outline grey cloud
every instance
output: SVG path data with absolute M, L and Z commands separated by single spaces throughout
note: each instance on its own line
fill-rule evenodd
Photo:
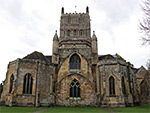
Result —
M 19 38 L 17 39 L 21 42 L 19 43 L 23 43 L 27 46 L 34 48 L 38 47 L 38 44 L 40 41 L 44 36 L 43 30 L 42 32 L 41 27 L 41 22 L 43 21 L 43 17 L 42 19 L 39 13 L 38 15 L 38 11 L 32 10 L 31 11 L 29 14 L 25 11 L 22 9 L 23 5 L 23 1 L 22 3 L 21 0 L 0 0 L 0 9 L 4 11 L 6 15 L 5 17 L 7 20 L 8 21 L 14 25 L 17 30 L 17 35 L 20 35 L 17 37 L 11 37 L 14 38 Z M 19 45 L 18 42 L 15 44 Z M 19 48 L 22 49 L 23 49 L 23 47 Z M 26 49 L 25 47 L 24 49 Z M 46 27 L 45 28 L 46 30 Z
M 135 9 L 138 8 L 139 4 L 137 3 L 140 3 L 136 0 L 97 0 L 96 3 L 97 1 L 96 7 L 100 10 L 101 10 L 105 11 L 110 22 L 116 23 L 117 24 L 121 22 L 119 21 L 124 21 L 128 18 L 129 18 L 130 15 L 134 14 Z
M 15 22 L 16 20 L 16 24 L 21 17 L 22 13 L 23 10 L 22 9 L 22 1 L 20 0 L 6 0 L 8 1 L 4 0 L 1 0 L 0 3 L 1 10 L 5 12 L 9 17 L 12 17 L 7 19 L 9 19 L 13 20 Z
M 129 19 L 133 14 L 134 16 L 136 12 L 137 14 L 137 10 L 139 7 L 139 1 L 135 0 L 94 0 L 93 3 L 94 4 L 95 4 L 96 9 L 99 11 L 101 11 L 105 13 L 106 15 L 106 20 L 100 25 L 96 25 L 98 29 L 99 28 L 102 29 L 108 32 L 112 37 L 112 40 L 115 44 L 115 38 L 117 37 L 115 37 L 113 32 L 113 28 L 118 26 L 123 23 L 129 20 Z M 99 13 L 100 16 L 100 12 Z

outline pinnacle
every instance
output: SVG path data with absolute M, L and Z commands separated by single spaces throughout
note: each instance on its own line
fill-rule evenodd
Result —
M 93 40 L 97 40 L 97 38 L 95 34 L 95 31 L 93 31 L 93 35 L 92 38 Z
M 54 36 L 53 40 L 60 40 L 58 38 L 57 31 L 56 29 L 55 33 L 56 32 Z

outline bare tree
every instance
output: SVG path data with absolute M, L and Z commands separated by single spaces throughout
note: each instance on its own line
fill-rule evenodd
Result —
M 139 27 L 142 34 L 143 34 L 142 39 L 142 45 L 148 45 L 146 44 L 150 45 L 150 0 L 146 0 L 142 3 L 144 4 L 140 7 L 142 7 L 142 11 L 144 12 L 144 16 L 141 22 L 140 21 L 140 26 Z M 150 59 L 148 59 L 147 63 L 147 67 L 150 74 Z
M 142 39 L 142 45 L 146 45 L 146 44 L 150 45 L 150 0 L 145 0 L 143 5 L 141 6 L 144 13 L 144 16 L 141 22 L 140 23 L 140 27 L 139 25 L 140 30 L 143 34 Z
M 148 59 L 147 63 L 147 67 L 150 74 L 150 59 Z

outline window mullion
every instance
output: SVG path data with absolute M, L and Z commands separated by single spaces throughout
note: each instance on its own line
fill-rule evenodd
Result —
M 72 87 L 72 95 L 74 99 L 74 87 Z
M 29 77 L 29 83 L 28 94 L 32 94 L 30 92 L 31 80 L 31 74 Z
M 78 97 L 78 87 L 76 85 L 76 97 Z
M 25 76 L 26 81 L 25 86 L 25 94 L 27 94 L 27 85 L 28 79 L 28 75 Z

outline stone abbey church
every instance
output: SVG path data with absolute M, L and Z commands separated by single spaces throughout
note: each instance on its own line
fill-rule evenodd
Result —
M 98 55 L 98 49 L 97 38 L 94 31 L 91 37 L 91 28 L 90 21 L 89 8 L 87 7 L 85 13 L 64 13 L 64 7 L 61 11 L 60 28 L 60 36 L 57 35 L 57 30 L 53 38 L 53 49 L 52 56 L 46 56 L 41 53 L 36 51 L 28 55 L 23 58 L 19 58 L 11 62 L 9 62 L 5 80 L 3 90 L 1 97 L 1 104 L 11 106 L 49 106 L 53 105 L 60 106 L 90 106 L 113 107 L 120 107 L 133 106 L 142 103 L 146 103 L 149 99 L 149 89 L 150 89 L 148 85 L 149 81 L 148 71 L 142 66 L 138 69 L 134 68 L 132 64 L 123 59 L 119 54 L 111 55 L 110 54 L 104 55 Z

